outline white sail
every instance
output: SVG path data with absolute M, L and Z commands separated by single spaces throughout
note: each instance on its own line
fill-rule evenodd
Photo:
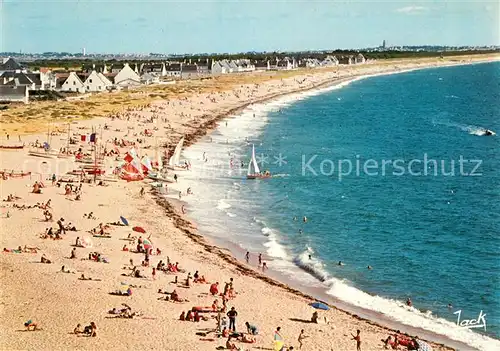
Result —
M 181 138 L 181 139 L 174 150 L 174 152 L 172 156 L 169 160 L 169 166 L 172 167 L 179 165 L 180 159 L 180 155 L 182 150 L 184 139 L 184 137 Z
M 252 146 L 252 156 L 251 161 L 250 161 L 248 166 L 247 175 L 252 175 L 260 173 L 260 170 L 258 166 L 258 163 L 255 156 L 255 149 L 253 144 Z M 252 168 L 253 166 L 253 170 L 252 172 Z
M 158 169 L 160 172 L 163 168 L 163 161 L 161 156 L 157 153 L 157 157 Z
M 163 162 L 162 157 L 159 152 L 159 148 L 157 144 L 156 146 L 155 153 L 155 157 L 157 161 L 157 165 L 158 171 L 161 171 L 163 168 Z

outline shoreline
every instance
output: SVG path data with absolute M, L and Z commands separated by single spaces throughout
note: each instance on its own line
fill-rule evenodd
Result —
M 181 234 L 189 243 L 193 242 L 199 245 L 190 245 L 193 247 L 185 248 L 189 253 L 197 252 L 197 247 L 201 246 L 202 249 L 209 254 L 221 259 L 224 264 L 230 266 L 225 268 L 239 275 L 256 280 L 272 287 L 269 290 L 270 295 L 274 293 L 274 287 L 279 287 L 279 290 L 284 290 L 284 293 L 289 293 L 295 296 L 308 301 L 316 300 L 308 294 L 294 288 L 284 283 L 263 275 L 236 259 L 230 252 L 231 251 L 211 244 L 209 239 L 198 233 L 194 224 L 185 218 L 176 207 L 175 202 L 171 200 L 166 200 L 158 196 L 154 196 L 150 199 L 154 202 L 154 206 L 158 208 L 160 216 L 166 214 L 165 218 L 155 218 L 155 221 L 161 221 L 162 225 L 168 225 L 168 222 L 171 222 L 173 226 L 179 230 Z M 186 138 L 186 146 L 194 144 L 202 137 L 216 128 L 218 122 L 245 109 L 249 105 L 265 103 L 265 102 L 290 94 L 297 94 L 301 92 L 318 89 L 335 84 L 339 84 L 343 81 L 355 79 L 353 76 L 340 78 L 336 77 L 328 79 L 312 87 L 308 87 L 301 89 L 283 93 L 279 92 L 273 94 L 269 94 L 262 98 L 258 98 L 251 101 L 246 101 L 235 107 L 232 107 L 216 115 L 212 118 L 194 127 L 194 132 L 185 132 Z M 134 196 L 134 200 L 130 200 L 131 205 L 130 207 L 137 205 L 137 209 L 134 213 L 133 208 L 124 210 L 132 216 L 132 218 L 136 218 L 141 222 L 141 215 L 136 215 L 142 213 L 143 218 L 147 211 L 144 202 L 146 200 L 136 199 Z M 367 320 L 349 312 L 339 309 L 336 307 L 332 310 L 338 310 L 340 313 L 345 314 L 364 323 L 368 326 L 376 327 L 382 330 L 387 334 L 388 332 L 393 333 L 392 329 L 382 326 L 371 320 Z M 128 184 L 125 187 L 123 182 L 118 182 L 117 186 L 126 190 L 120 190 L 120 192 L 126 192 L 129 196 L 133 196 L 130 190 L 132 188 L 134 192 L 138 189 L 138 185 Z M 112 192 L 112 186 L 105 191 L 118 200 L 123 202 L 124 194 L 114 194 L 117 192 Z M 109 254 L 118 255 L 123 253 L 113 251 L 108 247 L 108 243 L 103 243 L 103 249 L 111 250 Z M 3 238 L 3 244 L 7 246 L 6 241 L 11 245 L 15 245 L 12 240 L 17 238 Z M 9 267 L 10 264 L 15 264 L 11 262 L 9 257 L 5 263 L 3 259 L 1 262 L 2 267 Z M 90 195 L 100 197 L 96 192 L 96 187 L 88 189 Z M 4 279 L 8 276 L 13 276 L 8 272 L 4 272 L 2 275 L 2 279 Z M 173 252 L 177 252 L 176 256 L 179 256 L 179 248 L 174 246 L 172 253 Z M 6 190 L 2 188 L 2 196 L 6 197 Z M 73 341 L 68 340 L 65 345 L 72 345 Z M 436 66 L 432 66 L 430 67 L 419 67 L 414 69 L 432 68 Z M 2 305 L 5 305 L 5 296 L 2 296 Z M 179 139 L 175 139 L 170 141 L 172 145 Z M 147 296 L 144 294 L 139 294 L 140 299 Z M 113 344 L 106 343 L 109 348 L 113 348 Z M 2 307 L 2 316 L 5 312 L 6 307 Z M 470 63 L 455 63 L 450 65 L 468 64 Z M 15 189 L 22 189 L 21 182 L 18 188 L 16 185 Z M 158 214 L 157 210 L 154 209 L 150 212 Z M 58 252 L 62 253 L 62 251 L 55 248 L 51 248 Z M 440 344 L 440 349 L 445 349 L 445 346 L 441 345 Z M 87 297 L 82 297 L 83 301 L 87 301 Z M 4 330 L 1 334 L 10 333 Z M 22 338 L 26 343 L 26 339 L 23 334 Z M 180 242 L 186 243 L 181 237 Z M 9 340 L 12 342 L 11 338 L 7 338 L 3 340 Z M 107 199 L 98 198 L 105 202 Z M 67 253 L 67 248 L 65 248 L 63 252 Z M 239 296 L 236 301 L 238 307 Z M 68 203 L 63 200 L 61 204 Z M 33 240 L 31 238 L 26 238 L 26 240 Z M 47 249 L 51 249 L 49 246 L 47 243 Z M 93 302 L 95 305 L 101 302 Z M 26 272 L 27 276 L 32 273 Z M 88 269 L 87 266 L 81 269 Z M 32 223 L 34 227 L 37 223 Z M 12 229 L 14 228 L 7 227 L 7 229 Z M 38 272 L 39 268 L 34 269 Z M 394 74 L 399 72 L 390 72 Z M 244 299 L 247 297 L 243 296 L 241 297 Z M 49 287 L 48 291 L 53 288 Z M 48 191 L 52 191 L 52 189 L 48 189 Z M 94 198 L 94 206 L 96 204 Z M 73 282 L 70 286 L 74 286 Z M 248 301 L 252 301 L 250 297 Z M 174 348 L 166 348 L 170 349 L 174 350 Z M 162 240 L 168 237 L 161 235 L 165 237 Z M 351 330 L 354 327 L 350 326 Z M 434 345 L 439 345 L 433 342 Z M 56 281 L 54 284 L 58 284 Z M 240 285 L 238 282 L 238 288 Z M 387 72 L 383 74 L 388 74 Z
M 407 335 L 424 335 L 424 340 L 446 347 L 452 347 L 458 349 L 467 349 L 472 347 L 461 341 L 454 340 L 448 336 L 436 332 L 402 323 L 391 319 L 379 312 L 352 305 L 327 294 L 319 288 L 308 288 L 301 284 L 291 281 L 278 271 L 271 277 L 259 272 L 256 267 L 250 266 L 244 262 L 244 250 L 228 239 L 222 239 L 203 235 L 192 232 L 189 228 L 193 228 L 193 224 L 196 220 L 191 221 L 174 209 L 170 207 L 168 216 L 180 217 L 180 221 L 175 220 L 176 226 L 181 230 L 197 244 L 203 246 L 208 252 L 217 254 L 227 262 L 234 265 L 240 270 L 253 277 L 279 287 L 299 296 L 324 303 L 353 317 L 386 330 L 393 334 L 398 330 L 402 330 Z M 405 73 L 419 70 L 460 66 L 495 62 L 500 60 L 499 58 L 492 60 L 474 62 L 455 62 L 444 65 L 429 66 L 409 68 L 399 68 L 380 73 L 368 74 L 357 74 L 350 77 L 331 79 L 316 86 L 266 97 L 257 101 L 246 103 L 214 118 L 216 123 L 233 115 L 236 119 L 241 112 L 251 105 L 263 105 L 287 96 L 316 91 L 320 94 L 326 93 L 328 88 L 333 88 L 344 83 L 349 83 L 371 77 Z M 198 139 L 190 139 L 190 143 L 184 144 L 188 148 L 204 137 L 217 129 L 213 128 L 198 136 Z M 156 202 L 162 207 L 171 200 L 162 198 L 160 194 L 154 196 L 162 199 Z M 211 244 L 212 240 L 223 245 L 218 246 Z M 489 338 L 496 339 L 491 336 L 477 334 Z M 182 223 L 188 222 L 187 227 Z M 235 251 L 241 251 L 238 255 Z

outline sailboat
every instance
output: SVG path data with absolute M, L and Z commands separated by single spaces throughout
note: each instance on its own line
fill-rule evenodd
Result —
M 183 165 L 180 164 L 180 157 L 184 141 L 184 137 L 182 137 L 176 146 L 173 154 L 170 158 L 168 164 L 168 168 L 175 170 L 187 170 L 187 166 Z
M 60 150 L 52 149 L 51 150 L 50 144 L 51 140 L 50 133 L 50 126 L 49 124 L 47 135 L 47 140 L 48 141 L 44 142 L 43 147 L 38 147 L 30 148 L 28 155 L 37 157 L 48 158 L 65 158 L 72 157 L 72 155 L 63 154 L 58 151 Z
M 248 166 L 247 173 L 247 179 L 260 179 L 267 178 L 271 177 L 271 173 L 268 171 L 264 172 L 266 173 L 261 173 L 259 167 L 258 168 L 258 163 L 255 156 L 255 149 L 253 144 L 252 146 L 252 156 Z

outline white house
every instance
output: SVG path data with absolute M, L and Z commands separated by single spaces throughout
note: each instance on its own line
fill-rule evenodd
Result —
M 280 61 L 277 57 L 276 59 L 276 69 L 283 70 L 290 70 L 294 68 L 294 67 L 292 63 L 289 58 L 285 58 L 281 60 Z
M 321 66 L 321 64 L 319 60 L 315 58 L 311 59 L 312 58 L 308 58 L 307 60 L 306 58 L 306 67 L 311 68 L 313 68 Z
M 139 85 L 141 82 L 141 77 L 130 67 L 128 63 L 125 63 L 125 64 L 122 69 L 118 72 L 114 78 L 114 84 L 118 86 L 124 87 L 125 86 L 132 86 Z
M 238 69 L 236 68 L 238 67 L 233 67 L 227 59 L 225 59 L 221 61 L 221 65 L 226 68 L 227 73 L 234 73 L 234 68 Z
M 355 63 L 358 64 L 362 64 L 366 62 L 366 60 L 364 56 L 360 53 L 355 57 Z
M 335 57 L 337 56 L 332 56 L 328 55 L 321 63 L 322 66 L 326 66 L 327 67 L 331 66 L 335 66 L 339 64 L 339 60 Z
M 215 75 L 224 74 L 228 73 L 225 66 L 222 65 L 220 61 L 212 61 L 211 74 Z
M 85 89 L 84 84 L 78 75 L 74 72 L 70 72 L 70 73 L 67 79 L 62 83 L 61 87 L 61 91 L 65 91 L 83 93 L 85 92 Z
M 23 73 L 27 73 L 27 70 L 20 65 L 12 58 L 2 58 L 0 64 L 0 74 L 4 72 Z
M 152 73 L 144 73 L 140 78 L 140 82 L 147 85 L 149 84 L 153 84 L 160 83 L 160 76 L 159 74 L 155 72 L 150 72 Z
M 237 66 L 237 71 L 240 72 L 246 72 L 253 71 L 255 70 L 255 66 L 253 65 L 249 59 L 239 59 L 235 61 L 234 61 Z
M 43 67 L 41 67 L 39 71 L 40 75 L 40 79 L 42 87 L 41 89 L 43 90 L 45 89 L 49 90 L 57 88 L 56 87 L 56 77 L 49 68 Z
M 170 77 L 179 78 L 181 77 L 182 68 L 180 63 L 173 63 L 166 66 L 166 76 Z
M 25 86 L 0 85 L 0 101 L 5 102 L 22 102 L 27 104 L 29 100 L 29 87 Z
M 108 87 L 109 87 L 113 84 L 101 73 L 97 73 L 94 69 L 94 71 L 92 71 L 83 84 L 84 84 L 86 93 L 87 92 L 99 92 L 106 91 Z

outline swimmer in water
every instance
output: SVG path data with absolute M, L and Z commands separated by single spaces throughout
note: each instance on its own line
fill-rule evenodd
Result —
M 307 218 L 305 215 L 303 218 L 303 222 L 306 223 L 307 222 Z
M 297 221 L 297 217 L 296 216 L 292 219 L 295 221 Z
M 406 302 L 406 305 L 410 307 L 412 307 L 412 302 L 410 298 L 408 298 Z
M 339 261 L 338 264 L 339 266 L 343 266 L 345 264 L 341 261 Z
M 368 270 L 372 270 L 372 268 L 369 264 L 367 267 Z
M 311 255 L 308 256 L 309 260 L 313 259 L 312 258 Z
M 302 234 L 303 233 L 302 229 L 299 229 L 299 234 Z

